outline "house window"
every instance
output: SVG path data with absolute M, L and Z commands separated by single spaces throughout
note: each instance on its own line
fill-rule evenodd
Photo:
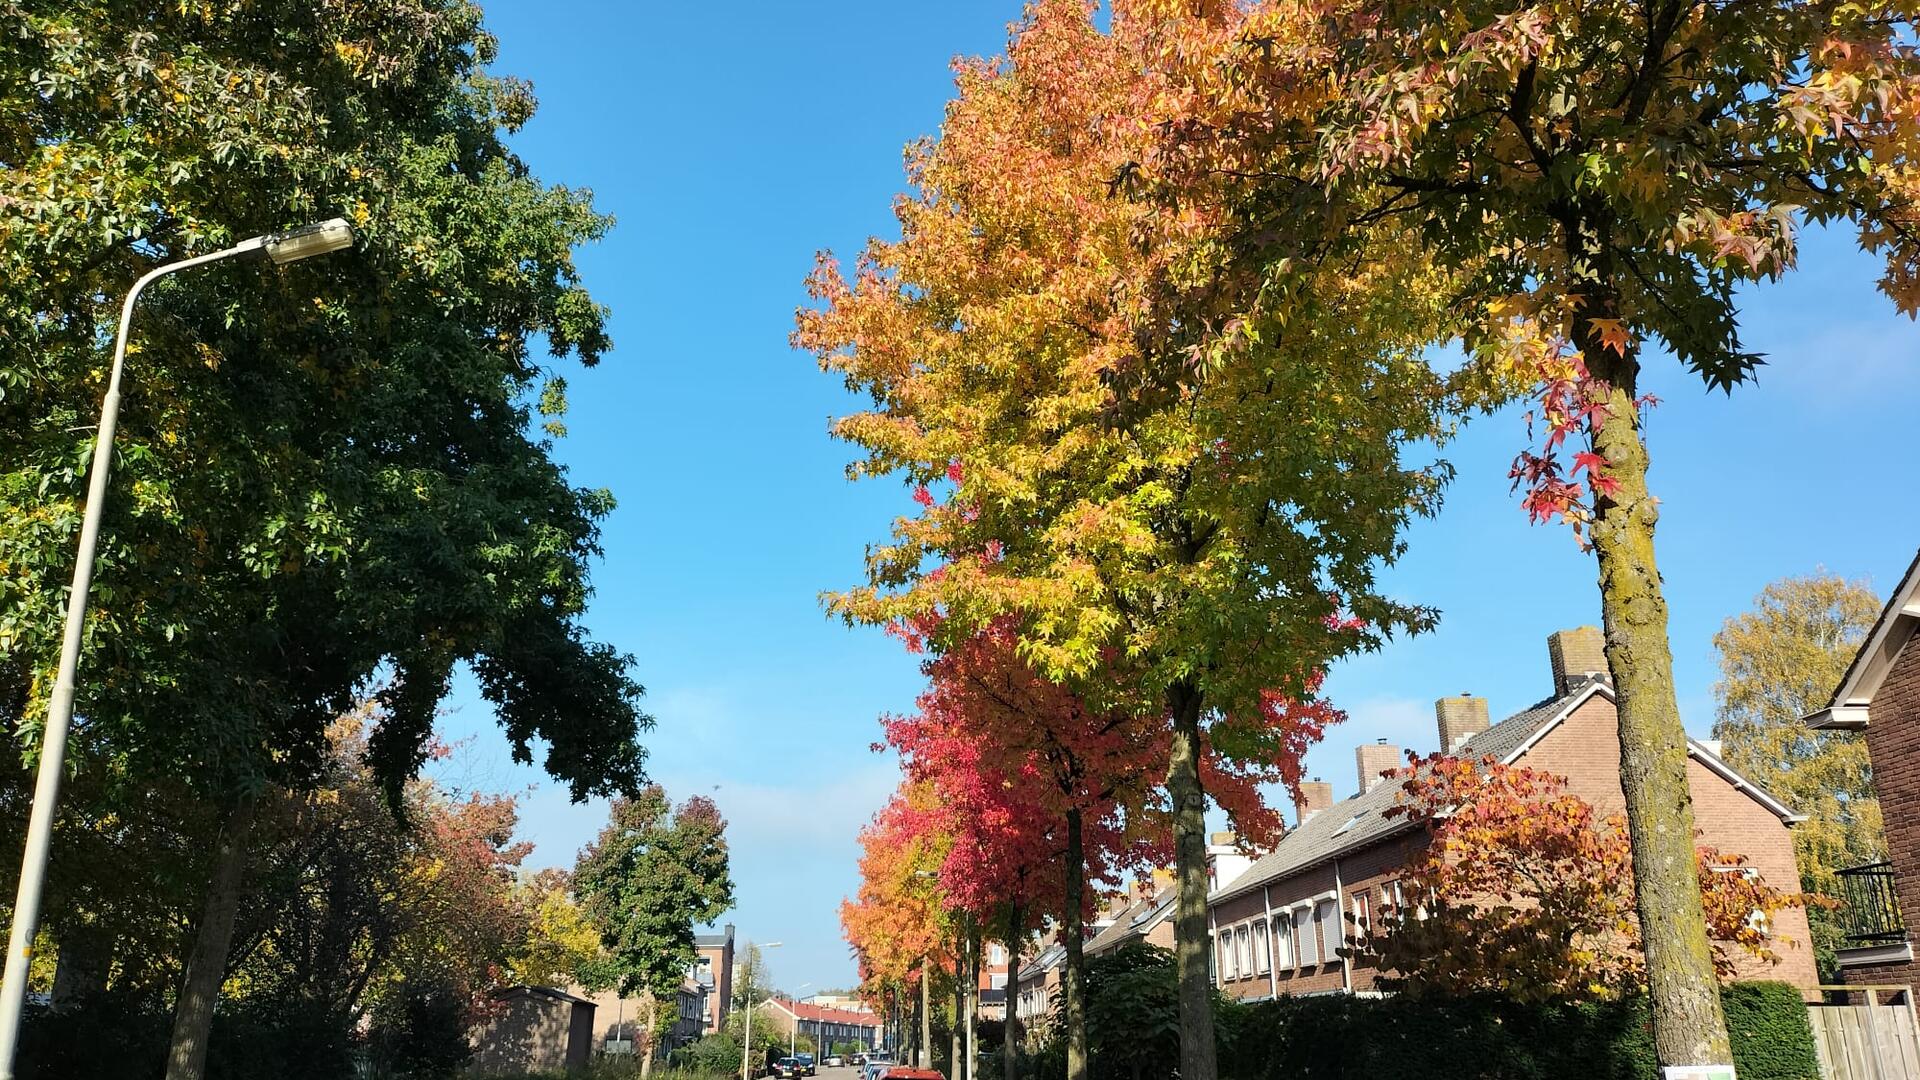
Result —
M 1293 914 L 1294 936 L 1297 952 L 1298 966 L 1305 969 L 1319 964 L 1311 911 L 1304 907 L 1295 910 Z
M 1278 969 L 1285 970 L 1293 967 L 1293 944 L 1291 920 L 1284 911 L 1275 915 L 1272 926 L 1274 941 L 1274 960 Z
M 1224 930 L 1217 933 L 1218 954 L 1216 983 L 1223 983 L 1234 978 L 1232 959 L 1232 935 L 1230 930 Z
M 1253 923 L 1253 946 L 1256 971 L 1260 974 L 1267 974 L 1271 971 L 1270 940 L 1267 921 L 1263 919 Z
M 1239 978 L 1249 978 L 1253 973 L 1253 967 L 1251 951 L 1251 936 L 1249 927 L 1243 923 L 1236 931 L 1236 970 Z
M 1321 955 L 1323 962 L 1332 963 L 1338 958 L 1338 952 L 1343 943 L 1343 932 L 1338 906 L 1333 900 L 1324 900 L 1315 905 L 1314 918 L 1320 934 Z
M 1371 893 L 1362 890 L 1354 895 L 1353 900 L 1354 938 L 1356 942 L 1364 941 L 1370 934 L 1372 918 Z

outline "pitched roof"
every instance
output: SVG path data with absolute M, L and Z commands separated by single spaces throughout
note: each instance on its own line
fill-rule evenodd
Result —
M 1062 964 L 1065 956 L 1065 946 L 1057 941 L 1039 952 L 1032 961 L 1022 967 L 1018 975 L 1018 980 L 1024 980 L 1031 976 L 1037 976 Z
M 1085 943 L 1084 950 L 1088 955 L 1099 955 L 1146 935 L 1171 909 L 1176 895 L 1169 889 L 1165 895 L 1141 900 L 1130 906 Z
M 1920 554 L 1915 557 L 1846 670 L 1827 707 L 1805 718 L 1804 722 L 1815 728 L 1847 730 L 1859 730 L 1869 723 L 1870 703 L 1898 655 L 1920 626 Z
M 792 1002 L 777 998 L 766 1001 L 771 1005 L 794 1016 L 803 1021 L 869 1027 L 878 1027 L 878 1020 L 873 1014 L 826 1007 L 804 1002 Z
M 1404 816 L 1388 816 L 1385 812 L 1399 801 L 1400 784 L 1384 783 L 1319 812 L 1281 838 L 1272 851 L 1254 862 L 1242 875 L 1210 895 L 1209 904 L 1246 893 L 1415 828 Z M 1473 736 L 1456 750 L 1454 756 L 1475 759 L 1489 757 L 1510 765 L 1592 696 L 1614 700 L 1611 684 L 1604 676 L 1589 678 L 1573 686 L 1568 693 L 1543 700 Z M 1763 789 L 1741 776 L 1703 744 L 1688 738 L 1688 754 L 1789 824 L 1804 819 Z
M 538 986 L 526 984 L 517 984 L 499 989 L 493 992 L 493 997 L 504 997 L 520 995 L 542 996 L 553 1000 L 575 1004 L 581 1004 L 592 1007 L 596 1004 L 591 1000 L 554 987 Z

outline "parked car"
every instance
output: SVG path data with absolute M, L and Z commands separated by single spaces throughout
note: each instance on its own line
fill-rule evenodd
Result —
M 886 1069 L 895 1064 L 890 1057 L 884 1054 L 868 1054 L 862 1066 L 862 1080 L 876 1080 Z
M 889 1067 L 879 1076 L 878 1080 L 945 1080 L 936 1070 L 894 1065 Z
M 843 1067 L 846 1063 L 845 1059 L 840 1055 L 836 1054 L 831 1054 L 826 1057 L 824 1061 L 825 1066 L 834 1068 Z
M 818 1075 L 814 1055 L 810 1053 L 800 1053 L 793 1056 L 793 1060 L 798 1066 L 800 1071 L 798 1075 L 808 1077 Z
M 779 1080 L 792 1080 L 802 1075 L 800 1071 L 800 1065 L 794 1058 L 786 1057 L 778 1060 L 773 1064 L 771 1075 Z

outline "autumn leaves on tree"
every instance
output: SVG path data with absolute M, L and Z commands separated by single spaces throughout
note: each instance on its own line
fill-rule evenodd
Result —
M 1839 10 L 1653 2 L 1431 5 L 1384 0 L 1322 0 L 1304 5 L 1036 0 L 999 60 L 962 62 L 940 136 L 910 147 L 898 239 L 871 243 L 850 279 L 823 257 L 794 339 L 874 404 L 833 427 L 863 452 L 852 475 L 904 477 L 918 505 L 869 556 L 867 583 L 830 599 L 849 621 L 910 627 L 940 659 L 1000 634 L 1017 660 L 1098 715 L 1128 714 L 1161 759 L 1179 892 L 1183 1076 L 1210 1080 L 1202 815 L 1249 768 L 1290 784 L 1325 714 L 1289 723 L 1333 660 L 1430 624 L 1433 614 L 1377 590 L 1374 575 L 1402 552 L 1402 528 L 1436 506 L 1446 466 L 1418 460 L 1472 410 L 1527 397 L 1535 438 L 1510 471 L 1531 517 L 1566 520 L 1595 555 L 1620 722 L 1634 905 L 1654 1001 L 1659 1057 L 1670 1065 L 1729 1061 L 1697 864 L 1654 533 L 1639 372 L 1648 348 L 1667 349 L 1712 386 L 1739 384 L 1759 362 L 1739 342 L 1734 286 L 1791 268 L 1795 221 L 1851 218 L 1889 262 L 1883 286 L 1904 311 L 1919 306 L 1911 168 L 1920 73 L 1904 8 L 1871 4 Z M 1469 363 L 1443 376 L 1425 357 L 1446 343 L 1464 343 Z M 1264 823 L 1257 803 L 1226 808 L 1256 838 Z

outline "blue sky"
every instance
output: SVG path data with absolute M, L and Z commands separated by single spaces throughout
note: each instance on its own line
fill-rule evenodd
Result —
M 786 944 L 770 956 L 776 981 L 789 990 L 849 984 L 854 976 L 835 910 L 855 885 L 855 833 L 893 785 L 893 765 L 869 751 L 880 713 L 908 708 L 919 683 L 913 664 L 877 632 L 849 630 L 821 614 L 817 593 L 857 580 L 863 548 L 906 503 L 897 486 L 844 481 L 847 451 L 825 436 L 826 421 L 851 400 L 785 341 L 815 249 L 852 253 L 869 234 L 890 234 L 904 143 L 938 127 L 953 54 L 997 51 L 1017 3 L 745 2 L 723 6 L 494 0 L 488 22 L 502 42 L 498 71 L 532 80 L 542 108 L 516 145 L 544 180 L 588 188 L 619 221 L 611 236 L 579 257 L 590 287 L 612 309 L 615 349 L 594 372 L 572 371 L 571 435 L 557 449 L 578 483 L 612 488 L 621 504 L 607 525 L 590 628 L 634 656 L 658 727 L 649 737 L 652 774 L 676 796 L 711 794 L 729 819 L 741 936 Z M 1841 236 L 1812 235 L 1794 278 L 1748 296 L 1746 336 L 1775 362 L 1731 398 L 1709 393 L 1670 363 L 1655 368 L 1648 387 L 1664 400 L 1650 421 L 1680 699 L 1689 727 L 1702 733 L 1712 720 L 1712 632 L 1771 579 L 1823 567 L 1889 588 L 1920 542 L 1920 502 L 1908 494 L 1920 333 L 1873 291 L 1874 266 Z M 1525 438 L 1517 412 L 1479 419 L 1444 452 L 1460 471 L 1441 516 L 1414 529 L 1409 555 L 1386 578 L 1396 594 L 1443 609 L 1438 631 L 1339 666 L 1327 687 L 1352 718 L 1309 756 L 1309 770 L 1351 794 L 1354 745 L 1380 738 L 1432 750 L 1432 700 L 1464 690 L 1489 697 L 1497 717 L 1546 694 L 1545 635 L 1598 618 L 1593 566 L 1562 529 L 1529 527 L 1507 489 L 1506 466 Z M 470 687 L 459 692 L 447 731 L 472 740 L 452 776 L 463 784 L 523 792 L 523 833 L 537 844 L 533 865 L 568 865 L 605 819 L 604 805 L 574 806 L 535 769 L 516 767 Z

